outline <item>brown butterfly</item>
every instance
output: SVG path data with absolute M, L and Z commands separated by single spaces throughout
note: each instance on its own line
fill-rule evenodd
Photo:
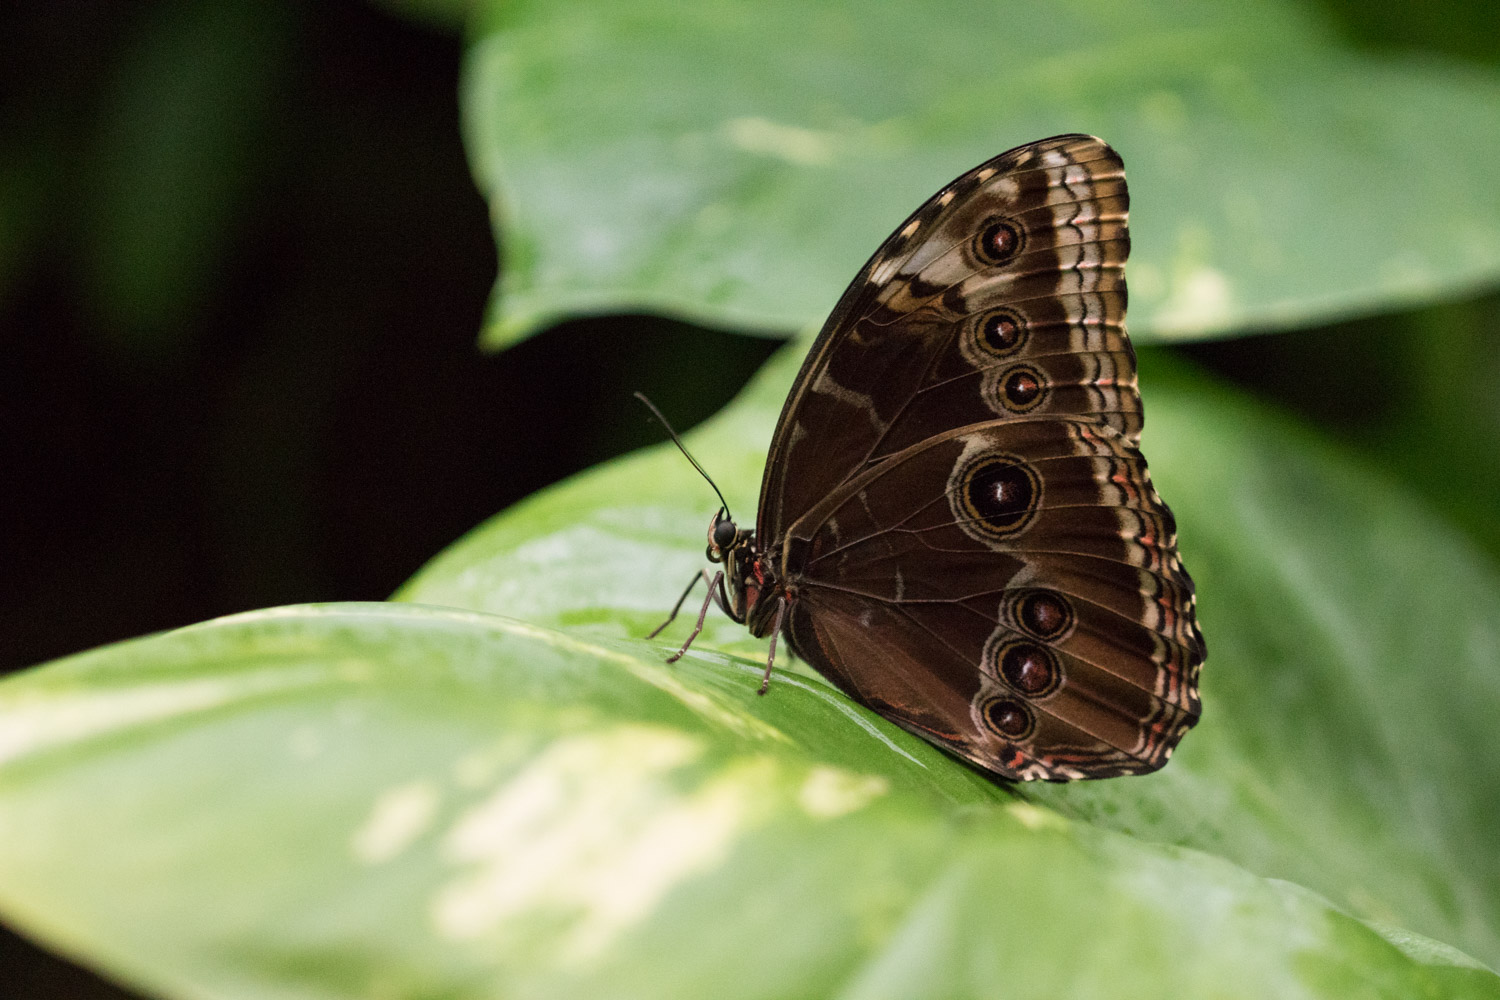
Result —
M 963 759 L 1004 778 L 1065 780 L 1150 772 L 1162 766 L 1201 712 L 1196 682 L 1206 649 L 1195 615 L 1194 587 L 1177 554 L 1173 516 L 1154 490 L 1138 445 L 1142 416 L 1132 348 L 1125 331 L 1128 196 L 1121 158 L 1097 137 L 1064 134 L 1013 149 L 964 174 L 935 195 L 889 237 L 851 283 L 811 348 L 781 413 L 765 471 L 755 532 L 741 530 L 722 506 L 709 528 L 708 560 L 722 564 L 682 654 L 697 635 L 711 601 L 771 644 L 761 694 L 769 681 L 778 636 L 852 698 Z

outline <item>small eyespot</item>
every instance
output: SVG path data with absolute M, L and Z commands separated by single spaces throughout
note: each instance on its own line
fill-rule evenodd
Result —
M 1011 222 L 993 217 L 982 226 L 974 241 L 974 249 L 980 260 L 993 266 L 1003 264 L 1018 254 L 1023 244 L 1023 238 L 1021 230 Z
M 1055 592 L 1044 590 L 1026 591 L 1011 602 L 1011 618 L 1024 632 L 1040 640 L 1054 642 L 1066 636 L 1073 626 L 1075 619 L 1073 609 L 1067 600 Z
M 1013 690 L 1030 698 L 1041 698 L 1053 692 L 1059 686 L 1062 674 L 1054 654 L 1048 648 L 1029 642 L 1022 641 L 1010 643 L 1001 649 L 998 659 L 999 674 Z
M 1045 392 L 1044 376 L 1033 367 L 1022 365 L 1011 369 L 1001 378 L 1000 389 L 1004 397 L 1003 406 L 1014 412 L 1023 412 L 1033 409 L 1041 400 Z
M 982 706 L 980 714 L 985 724 L 994 734 L 1013 740 L 1023 739 L 1030 734 L 1035 725 L 1035 720 L 1030 710 L 1018 700 L 1011 698 L 997 698 L 987 702 Z
M 987 314 L 979 321 L 978 338 L 981 345 L 988 353 L 998 357 L 1014 353 L 1025 341 L 1026 329 L 1022 322 L 1014 315 L 1007 311 L 1001 310 Z

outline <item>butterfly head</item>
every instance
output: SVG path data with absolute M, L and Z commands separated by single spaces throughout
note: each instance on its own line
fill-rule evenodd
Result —
M 709 527 L 706 557 L 711 562 L 718 563 L 726 561 L 734 550 L 748 540 L 751 533 L 740 530 L 728 513 L 726 508 L 721 507 L 714 517 Z
M 765 635 L 769 620 L 753 617 L 763 593 L 776 588 L 776 575 L 758 551 L 753 530 L 741 530 L 733 520 L 726 507 L 720 507 L 709 526 L 706 557 L 710 562 L 725 564 L 722 578 L 729 595 L 724 609 L 734 621 L 749 624 L 754 635 Z

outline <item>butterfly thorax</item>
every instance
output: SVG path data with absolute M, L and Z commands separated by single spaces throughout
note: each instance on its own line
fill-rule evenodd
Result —
M 747 625 L 753 635 L 760 637 L 768 634 L 774 622 L 776 601 L 762 599 L 771 596 L 777 596 L 782 586 L 771 560 L 759 549 L 754 531 L 742 530 L 721 510 L 710 525 L 706 555 L 710 562 L 721 563 L 725 566 L 725 577 L 731 604 L 726 610 L 735 621 Z

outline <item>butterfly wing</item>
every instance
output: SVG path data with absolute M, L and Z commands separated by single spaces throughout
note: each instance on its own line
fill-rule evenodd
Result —
M 934 436 L 877 464 L 829 496 L 792 527 L 781 550 L 794 593 L 788 636 L 799 653 L 858 701 L 1006 778 L 1066 779 L 1146 772 L 1160 767 L 1200 712 L 1196 680 L 1205 649 L 1194 615 L 1193 584 L 1177 558 L 1173 518 L 1154 490 L 1140 452 L 1112 427 L 1088 419 L 1032 418 L 979 423 Z
M 926 437 L 952 427 L 1012 414 L 1092 414 L 1133 441 L 1141 426 L 1133 354 L 1124 330 L 1128 197 L 1120 158 L 1107 144 L 1091 136 L 1064 135 L 1011 150 L 966 173 L 935 195 L 889 237 L 850 285 L 810 351 L 781 414 L 763 481 L 757 527 L 761 539 L 778 538 L 791 522 L 865 467 Z
M 1128 197 L 1120 158 L 1101 139 L 1068 134 L 1011 150 L 955 180 L 900 226 L 856 277 L 809 353 L 780 418 L 763 483 L 757 532 L 793 597 L 787 631 L 795 650 L 859 701 L 994 772 L 1017 778 L 1101 777 L 1159 768 L 1199 712 L 1195 678 L 1205 652 L 1195 619 L 1192 583 L 1177 558 L 1171 514 L 1155 493 L 1136 445 L 1142 420 L 1133 353 L 1124 330 Z

